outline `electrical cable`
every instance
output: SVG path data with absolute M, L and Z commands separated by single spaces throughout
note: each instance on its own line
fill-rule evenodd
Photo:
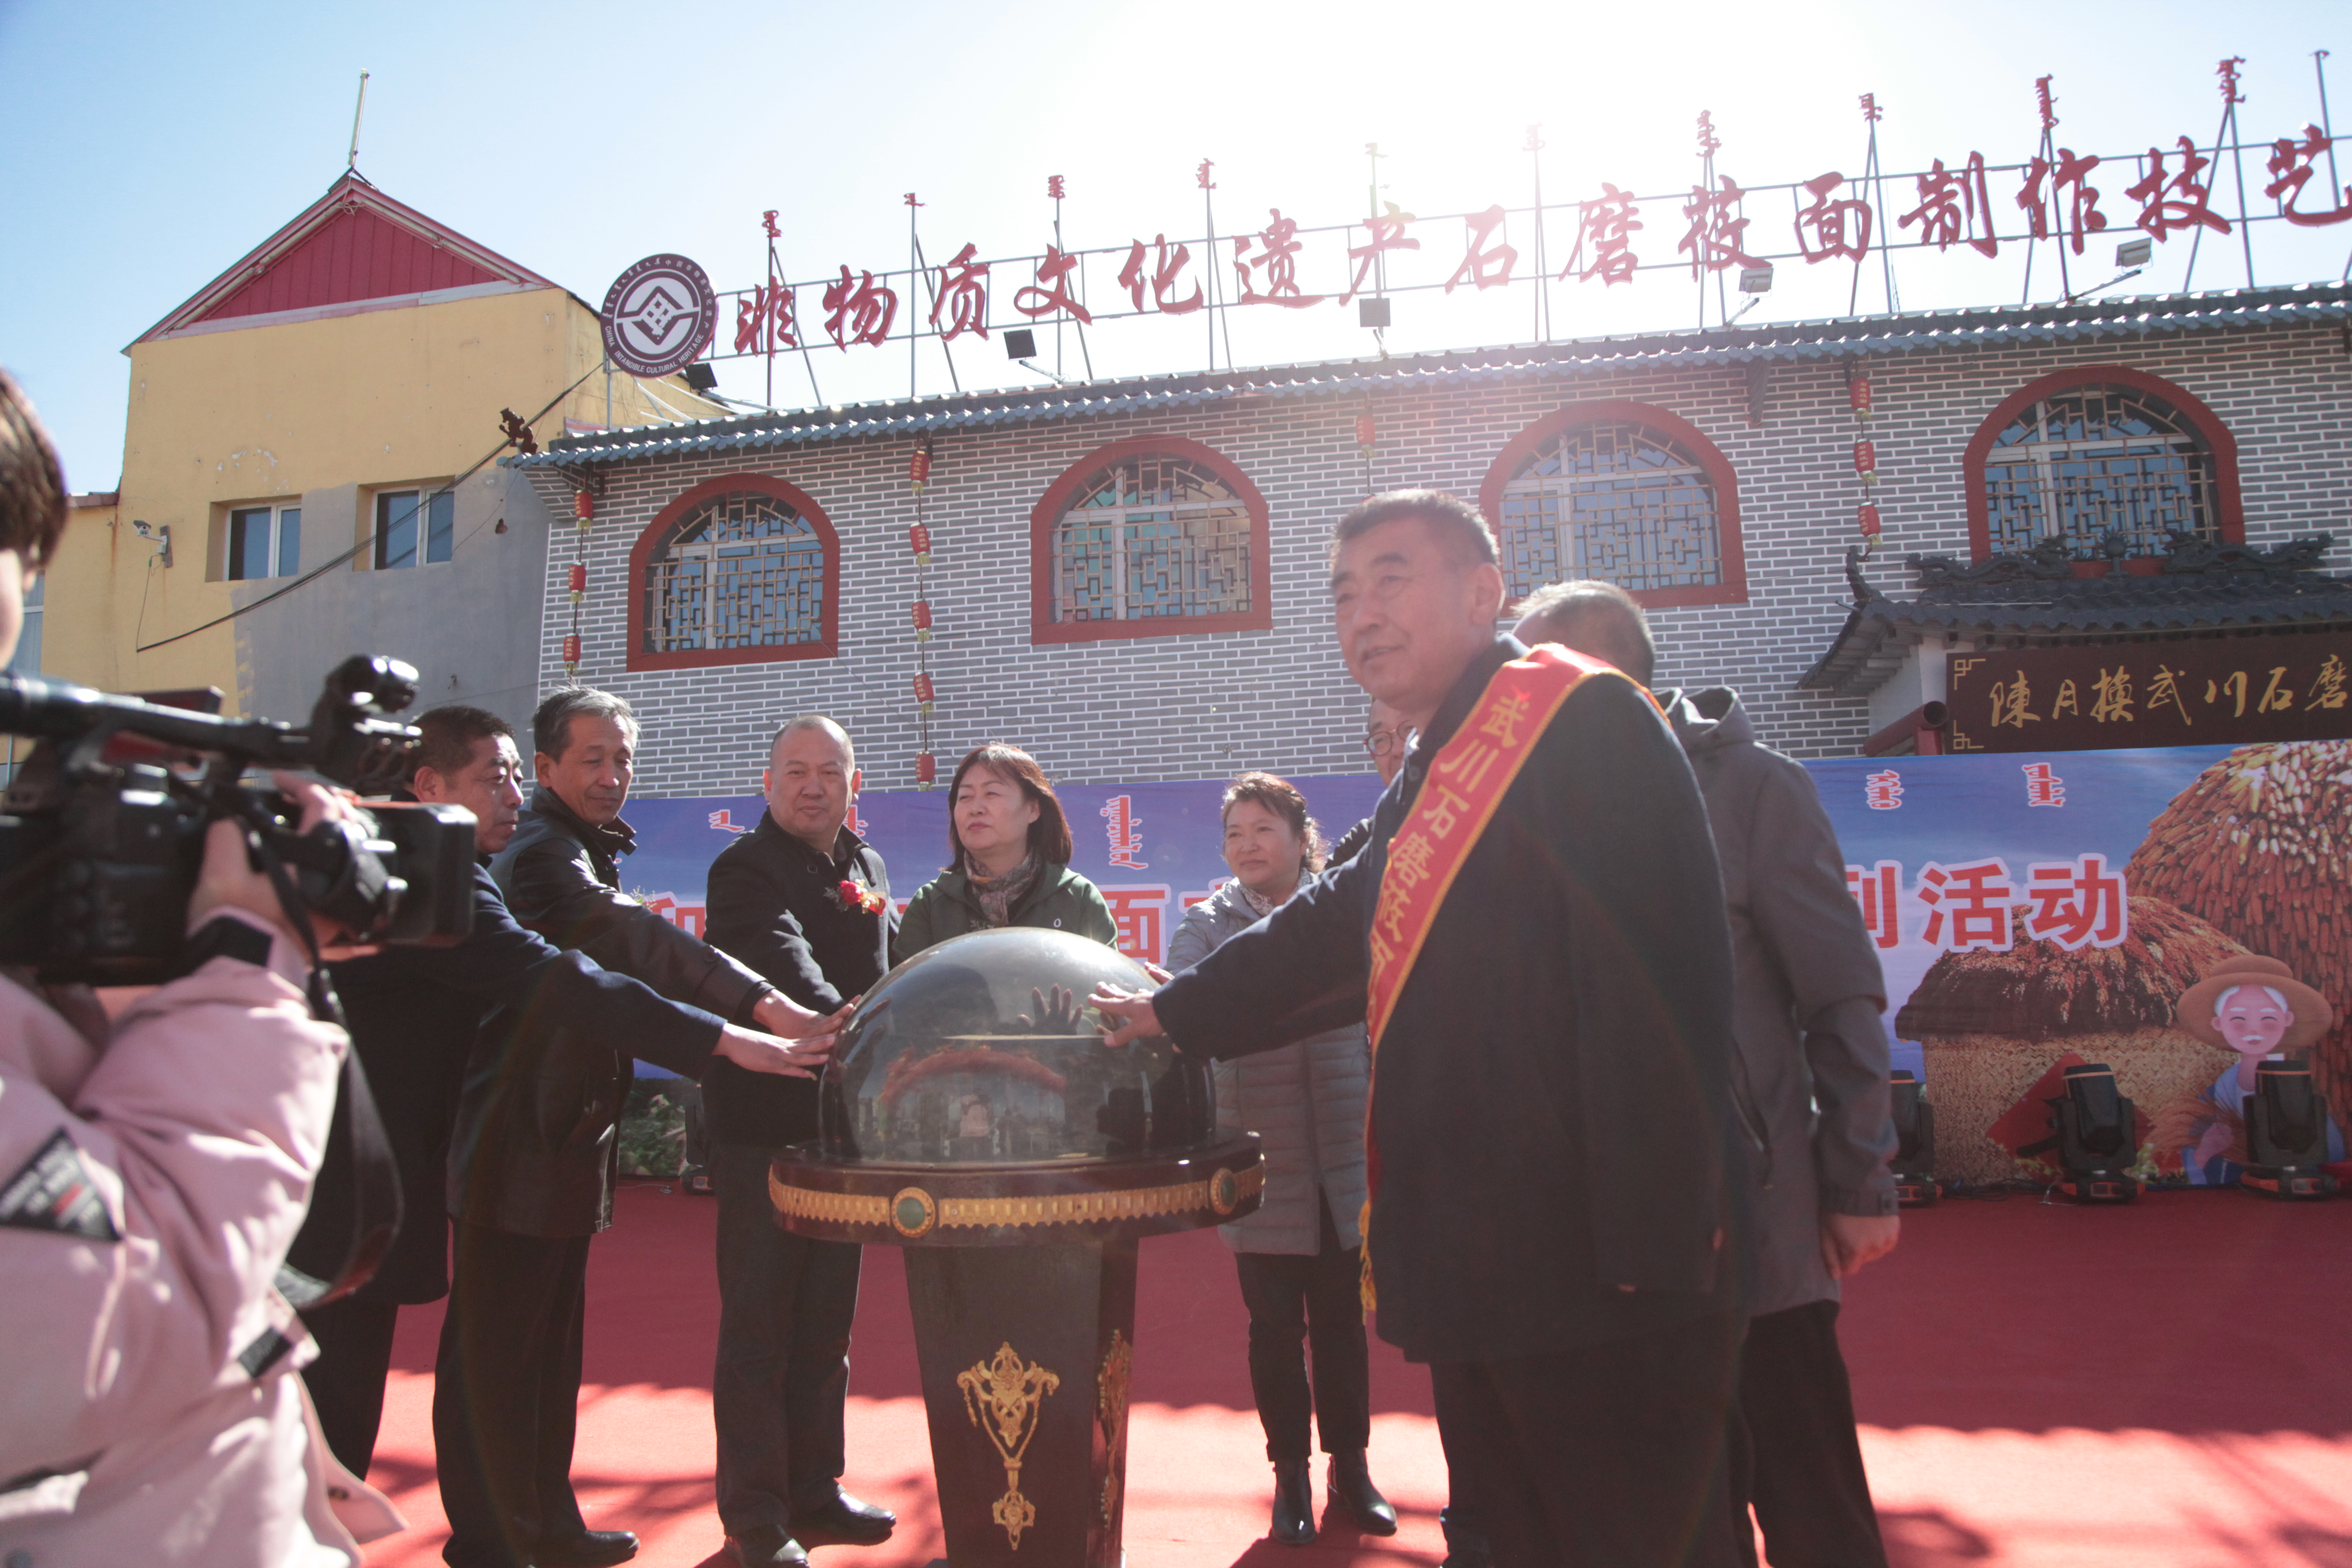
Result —
M 373 544 L 377 535 L 372 530 L 354 545 L 284 586 L 196 626 L 151 643 L 134 645 L 134 651 L 142 653 L 174 643 L 240 617 L 293 592 L 349 562 Z M 431 500 L 451 492 L 514 444 L 506 439 L 463 473 L 419 500 L 417 510 L 421 516 Z M 533 425 L 603 368 L 601 362 L 547 404 L 525 424 Z

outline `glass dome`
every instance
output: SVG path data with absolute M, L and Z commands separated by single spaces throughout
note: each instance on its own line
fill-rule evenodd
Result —
M 1206 1147 L 1216 1140 L 1209 1063 L 1181 1057 L 1160 1037 L 1110 1050 L 1100 1042 L 1101 1016 L 1085 1002 L 1100 981 L 1137 990 L 1153 985 L 1140 964 L 1103 944 L 1065 931 L 1013 927 L 972 933 L 932 947 L 897 967 L 869 992 L 844 1030 L 821 1084 L 821 1149 L 830 1162 L 949 1166 L 994 1165 L 1126 1159 Z

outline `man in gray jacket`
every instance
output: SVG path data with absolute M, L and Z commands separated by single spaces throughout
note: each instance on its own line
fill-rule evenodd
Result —
M 1656 694 L 1697 775 L 1716 840 L 1732 931 L 1737 985 L 1734 1015 L 1736 1091 L 1765 1148 L 1750 1164 L 1751 1275 L 1732 1477 L 1739 1502 L 1752 1505 L 1772 1563 L 1833 1568 L 1885 1568 L 1885 1557 L 1857 1440 L 1848 1377 L 1834 1331 L 1842 1279 L 1893 1248 L 1900 1227 L 1888 1158 L 1896 1145 L 1890 1113 L 1883 973 L 1844 879 L 1844 858 L 1809 774 L 1793 760 L 1759 745 L 1734 692 L 1714 688 Z M 1655 648 L 1639 604 L 1615 584 L 1587 580 L 1548 585 L 1523 603 L 1517 635 L 1524 643 L 1552 642 L 1608 660 L 1647 687 L 1653 682 Z

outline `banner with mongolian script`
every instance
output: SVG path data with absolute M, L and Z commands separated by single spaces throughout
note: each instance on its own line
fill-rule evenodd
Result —
M 1895 1064 L 1921 1075 L 1937 1111 L 1938 1172 L 1948 1181 L 1988 1181 L 2033 1172 L 2013 1151 L 2042 1136 L 2045 1081 L 2076 1059 L 2108 1063 L 2142 1116 L 2144 1174 L 2195 1184 L 2230 1177 L 2232 1132 L 2221 1113 L 2240 1057 L 2212 1039 L 2210 1022 L 2175 1017 L 2179 997 L 2220 963 L 2252 953 L 2277 960 L 2333 1005 L 2336 1021 L 2310 1051 L 2332 1100 L 2352 1089 L 2352 746 L 2344 740 L 2148 749 L 1836 760 L 1808 763 L 1841 840 L 1848 881 L 1885 972 Z M 1182 911 L 1223 880 L 1219 781 L 1063 786 L 1079 870 L 1104 889 L 1128 953 L 1160 961 Z M 642 847 L 623 865 L 624 884 L 688 931 L 702 931 L 704 879 L 712 858 L 762 812 L 756 795 L 641 800 L 628 809 Z M 867 794 L 859 803 L 859 829 L 883 852 L 902 904 L 947 858 L 947 795 L 934 791 Z M 1331 837 L 1370 812 L 1380 790 L 1370 774 L 1297 780 Z

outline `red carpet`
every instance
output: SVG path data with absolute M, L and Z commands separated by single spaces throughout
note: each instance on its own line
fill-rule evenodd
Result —
M 2155 1194 L 2131 1208 L 2090 1211 L 2033 1199 L 1948 1204 L 1906 1215 L 1904 1247 L 1852 1286 L 1842 1324 L 1881 1515 L 1896 1568 L 2130 1564 L 2137 1568 L 2352 1568 L 2352 1359 L 2341 1317 L 2352 1291 L 2352 1200 L 2292 1208 L 2233 1192 Z M 1144 1244 L 1133 1394 L 1127 1542 L 1131 1568 L 1259 1568 L 1439 1563 L 1445 1480 L 1424 1374 L 1374 1340 L 1372 1470 L 1405 1521 L 1388 1542 L 1335 1531 L 1303 1551 L 1264 1542 L 1270 1477 L 1246 1383 L 1244 1316 L 1224 1247 L 1204 1232 Z M 621 1194 L 615 1228 L 594 1246 L 576 1482 L 593 1526 L 637 1530 L 648 1568 L 719 1563 L 708 1386 L 718 1307 L 710 1259 L 712 1205 L 639 1183 Z M 842 1568 L 920 1568 L 941 1555 L 899 1256 L 869 1248 L 854 1353 L 847 1489 L 898 1510 L 902 1524 L 887 1546 L 818 1552 Z M 413 1526 L 371 1551 L 370 1568 L 427 1568 L 446 1536 L 432 1474 L 428 1404 L 438 1307 L 404 1312 L 373 1481 L 393 1493 Z

